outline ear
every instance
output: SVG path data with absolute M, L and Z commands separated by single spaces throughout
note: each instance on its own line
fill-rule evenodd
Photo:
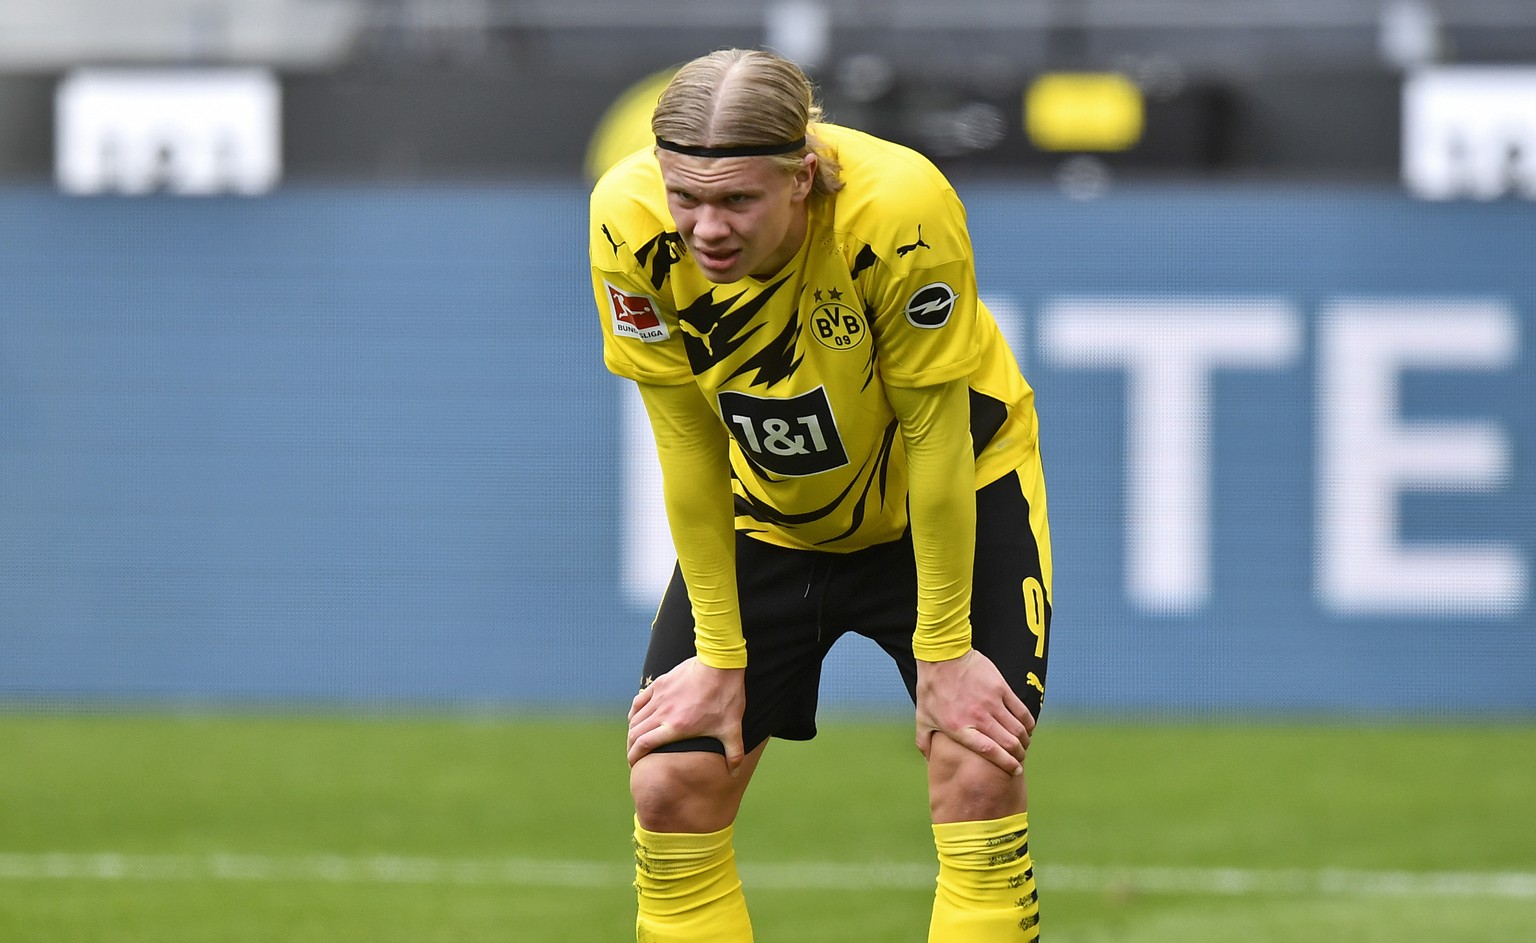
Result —
M 793 173 L 792 198 L 798 202 L 808 198 L 812 190 L 819 165 L 819 157 L 813 152 L 808 152 L 802 159 L 800 167 Z

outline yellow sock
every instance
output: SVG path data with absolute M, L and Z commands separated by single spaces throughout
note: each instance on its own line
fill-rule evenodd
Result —
M 1025 943 L 1039 939 L 1038 905 L 1032 861 L 1028 850 L 1028 813 L 1021 813 L 997 820 L 938 824 L 932 825 L 940 864 L 928 943 Z
M 732 827 L 713 833 L 654 833 L 641 828 L 636 821 L 634 836 L 638 906 L 636 930 L 638 943 L 751 943 L 753 937 L 742 888 L 737 872 L 732 844 Z

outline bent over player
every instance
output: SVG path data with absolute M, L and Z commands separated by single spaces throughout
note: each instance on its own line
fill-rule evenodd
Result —
M 939 874 L 928 939 L 948 943 L 1037 940 L 1038 910 L 1028 833 L 1024 760 L 1044 692 L 1050 620 L 1051 556 L 1033 396 L 990 313 L 979 301 L 964 208 L 945 178 L 919 153 L 859 132 L 821 122 L 810 81 L 792 62 L 761 51 L 724 50 L 686 64 L 660 97 L 651 122 L 657 143 L 611 167 L 592 192 L 590 256 L 607 368 L 636 382 L 653 428 L 677 567 L 657 613 L 627 736 L 635 827 L 639 941 L 737 943 L 753 939 L 732 845 L 732 823 L 769 738 L 813 738 L 822 660 L 843 632 L 866 635 L 890 654 L 916 705 L 916 743 L 925 758 Z

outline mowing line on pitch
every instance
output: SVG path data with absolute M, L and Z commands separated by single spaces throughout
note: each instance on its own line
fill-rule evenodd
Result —
M 452 859 L 386 855 L 366 856 L 319 855 L 283 856 L 241 854 L 161 855 L 114 853 L 0 853 L 0 880 L 211 881 L 374 883 L 556 887 L 602 887 L 629 884 L 633 873 L 628 865 L 612 862 L 532 859 Z M 1536 872 L 1420 872 L 1343 869 L 1280 869 L 1102 866 L 1055 864 L 1036 868 L 1042 890 L 1249 896 L 1308 893 L 1354 897 L 1389 897 L 1431 895 L 1484 898 L 1536 899 Z M 742 864 L 742 880 L 756 888 L 794 890 L 854 890 L 931 887 L 935 876 L 931 865 L 801 862 Z

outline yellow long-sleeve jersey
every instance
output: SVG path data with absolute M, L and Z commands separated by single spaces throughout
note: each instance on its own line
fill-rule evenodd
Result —
M 718 627 L 720 650 L 699 653 L 717 665 L 742 661 L 738 628 L 732 629 L 733 584 L 717 560 L 688 559 L 692 555 L 717 557 L 732 528 L 784 547 L 844 552 L 898 539 L 907 528 L 912 470 L 897 406 L 914 400 L 891 391 L 941 389 L 960 381 L 969 389 L 959 422 L 971 438 L 974 475 L 962 479 L 971 490 L 1037 461 L 1034 397 L 993 318 L 979 299 L 964 207 L 943 174 L 917 152 L 851 129 L 821 123 L 811 130 L 820 147 L 837 157 L 844 188 L 809 198 L 807 235 L 797 255 L 773 277 L 720 284 L 709 281 L 692 261 L 672 222 L 658 164 L 650 150 L 635 153 L 604 174 L 592 193 L 590 258 L 607 368 L 652 390 L 647 400 L 666 479 L 693 478 L 668 500 L 668 512 L 690 593 L 707 594 L 710 572 L 720 577 L 718 611 L 704 616 Z M 968 643 L 966 598 L 924 614 L 925 597 L 938 583 L 926 579 L 919 559 L 919 642 L 930 656 L 960 654 Z M 933 528 L 921 536 L 914 526 L 914 541 L 938 557 L 970 560 L 974 528 Z M 717 474 L 734 492 L 733 509 L 683 497 L 682 490 L 714 488 Z M 700 622 L 701 644 L 715 630 Z M 970 576 L 948 573 L 946 585 Z

